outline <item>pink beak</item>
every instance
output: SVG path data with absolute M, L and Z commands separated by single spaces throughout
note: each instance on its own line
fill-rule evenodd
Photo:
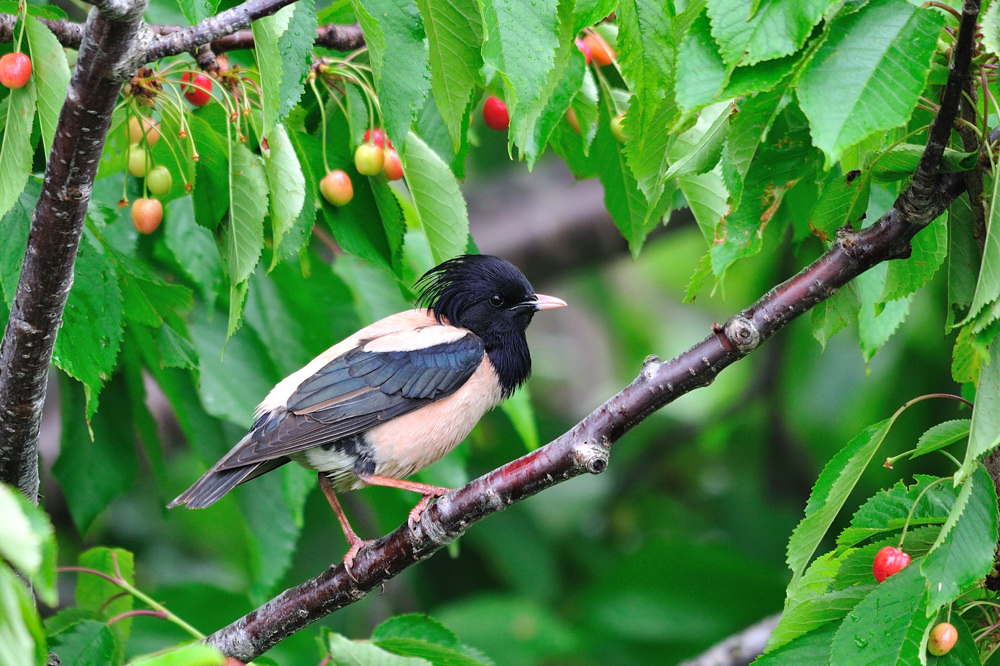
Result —
M 534 301 L 529 301 L 528 304 L 533 305 L 536 310 L 542 310 L 553 309 L 567 306 L 567 303 L 561 299 L 554 297 L 541 294 L 536 294 Z

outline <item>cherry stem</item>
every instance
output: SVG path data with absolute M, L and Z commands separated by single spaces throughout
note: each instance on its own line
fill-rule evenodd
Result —
M 911 507 L 901 533 L 898 550 L 902 551 L 906 533 L 911 521 L 912 521 L 915 510 L 919 503 L 930 489 L 946 480 L 953 480 L 952 476 L 947 477 L 942 477 L 935 480 L 928 484 L 919 494 Z
M 106 624 L 109 626 L 117 622 L 131 617 L 140 616 L 144 616 L 157 617 L 163 619 L 167 619 L 166 614 L 160 611 L 144 609 L 135 610 L 124 612 L 109 619 Z
M 321 149 L 323 162 L 325 170 L 324 176 L 330 172 L 327 157 L 327 127 L 326 129 L 327 122 L 324 102 L 316 86 L 315 77 L 309 76 L 309 85 L 316 98 L 319 109 L 321 120 Z

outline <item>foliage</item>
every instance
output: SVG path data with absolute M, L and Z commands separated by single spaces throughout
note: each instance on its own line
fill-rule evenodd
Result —
M 111 121 L 54 355 L 63 434 L 51 471 L 65 499 L 69 521 L 56 524 L 65 560 L 81 566 L 74 599 L 42 622 L 21 575 L 45 604 L 56 607 L 54 531 L 43 513 L 0 487 L 0 649 L 10 663 L 44 663 L 48 648 L 68 663 L 116 664 L 176 646 L 139 664 L 221 664 L 218 652 L 188 645 L 198 626 L 217 627 L 339 557 L 313 477 L 288 465 L 201 513 L 158 509 L 239 439 L 259 401 L 277 381 L 365 323 L 410 305 L 414 279 L 439 261 L 476 248 L 466 197 L 505 156 L 534 168 L 560 159 L 578 179 L 599 179 L 608 214 L 637 259 L 630 280 L 691 302 L 710 287 L 744 304 L 825 251 L 842 226 L 863 227 L 885 214 L 917 168 L 948 70 L 958 22 L 950 12 L 901 0 L 741 0 L 335 1 L 302 0 L 252 24 L 254 49 L 226 54 L 204 107 L 185 102 L 181 80 L 199 71 L 187 54 L 151 64 L 128 83 Z M 753 365 L 767 387 L 747 398 L 751 370 L 734 369 L 701 405 L 651 421 L 665 436 L 640 428 L 625 446 L 609 477 L 505 513 L 463 539 L 458 561 L 430 561 L 400 582 L 442 622 L 408 614 L 389 618 L 369 635 L 371 621 L 350 608 L 323 635 L 321 652 L 336 663 L 464 664 L 623 659 L 636 663 L 688 656 L 780 606 L 782 542 L 791 572 L 781 621 L 760 663 L 968 663 L 987 660 L 997 646 L 995 594 L 984 587 L 997 541 L 997 492 L 981 461 L 1000 440 L 1000 226 L 999 181 L 977 147 L 997 118 L 997 2 L 987 8 L 976 63 L 977 101 L 960 125 L 977 145 L 952 141 L 942 171 L 966 174 L 985 185 L 981 202 L 962 197 L 914 239 L 910 257 L 875 267 L 813 309 L 810 330 L 795 327 L 781 344 L 795 363 L 768 356 L 776 371 Z M 73 58 L 38 18 L 60 17 L 57 9 L 28 5 L 13 33 L 36 67 L 28 86 L 0 93 L 0 310 L 10 309 Z M 622 380 L 651 351 L 682 348 L 733 308 L 663 318 L 631 289 L 614 293 L 616 278 L 594 269 L 580 272 L 568 288 L 603 312 Z M 474 435 L 475 458 L 461 448 L 422 479 L 455 485 L 513 455 L 492 443 L 519 438 L 528 448 L 562 431 L 590 407 L 541 400 L 537 425 L 531 401 L 520 394 L 502 417 L 488 417 Z M 131 118 L 156 120 L 161 139 L 141 138 L 149 162 L 170 170 L 163 225 L 148 235 L 133 229 L 127 203 L 149 195 L 144 179 L 128 174 Z M 404 181 L 359 175 L 353 157 L 368 129 L 383 129 L 402 159 Z M 908 426 L 880 418 L 919 392 L 945 392 L 952 383 L 976 405 L 970 414 L 922 402 Z M 220 9 L 213 0 L 152 0 L 149 20 L 196 23 Z M 313 46 L 316 25 L 359 22 L 367 47 L 347 54 Z M 909 568 L 875 586 L 870 561 L 884 545 L 901 545 L 914 559 Z M 806 458 L 825 461 L 795 531 L 793 518 L 814 471 L 776 448 L 788 438 L 813 442 Z M 372 489 L 372 530 L 394 528 L 410 498 Z M 893 428 L 915 444 L 896 471 L 869 469 Z M 929 628 L 947 616 L 960 632 L 951 657 L 925 657 Z M 343 169 L 354 183 L 351 201 L 335 207 L 317 189 L 330 170 Z M 503 138 L 478 121 L 481 101 L 502 96 L 511 116 Z M 617 55 L 602 67 L 577 48 L 576 38 L 599 34 Z M 687 208 L 697 226 L 648 243 L 651 233 Z M 276 662 L 309 649 L 314 632 L 275 649 Z M 364 602 L 379 619 L 415 604 L 392 600 Z M 157 425 L 171 411 L 187 448 Z M 540 356 L 541 372 L 586 383 Z M 909 459 L 939 451 L 945 468 Z M 661 444 L 683 436 L 691 446 L 681 453 Z M 861 354 L 842 341 L 854 330 Z

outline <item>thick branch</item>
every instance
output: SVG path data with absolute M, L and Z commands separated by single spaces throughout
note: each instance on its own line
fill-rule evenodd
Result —
M 472 524 L 523 499 L 584 472 L 599 473 L 606 469 L 612 444 L 650 414 L 689 391 L 711 384 L 720 371 L 742 358 L 791 321 L 835 293 L 838 288 L 880 262 L 908 255 L 910 239 L 945 209 L 964 190 L 961 176 L 938 174 L 940 156 L 935 143 L 922 158 L 918 172 L 923 172 L 876 223 L 860 231 L 846 227 L 840 230 L 832 247 L 812 264 L 718 327 L 704 340 L 668 362 L 649 357 L 637 379 L 562 436 L 539 449 L 477 479 L 432 503 L 412 530 L 406 524 L 358 553 L 350 576 L 341 564 L 287 591 L 206 639 L 226 654 L 244 661 L 251 661 L 284 638 L 329 613 L 361 599 L 372 589 L 456 539 Z M 949 95 L 948 90 L 962 90 L 972 51 L 957 46 L 940 112 L 932 125 L 929 142 L 946 143 L 957 111 L 959 94 Z M 967 1 L 958 42 L 971 40 L 979 2 Z
M 681 663 L 680 666 L 748 666 L 762 653 L 772 632 L 780 619 L 780 614 L 767 617 L 718 643 L 708 650 L 695 658 Z
M 317 27 L 317 34 L 314 45 L 339 51 L 351 51 L 363 47 L 365 43 L 363 34 L 359 25 L 344 25 L 331 24 Z M 254 49 L 254 38 L 251 30 L 241 30 L 230 35 L 214 40 L 210 45 L 215 54 L 238 50 Z
M 41 18 L 41 22 L 47 26 L 63 47 L 75 49 L 79 49 L 83 38 L 84 26 L 80 23 L 73 22 L 67 19 L 54 20 Z M 0 42 L 7 43 L 13 41 L 13 31 L 18 17 L 13 14 L 0 14 Z
M 73 282 L 74 266 L 92 186 L 122 81 L 113 74 L 130 55 L 130 49 L 141 29 L 144 4 L 125 21 L 111 20 L 95 8 L 89 15 L 81 48 L 61 111 L 41 192 L 32 217 L 29 239 L 14 300 L 0 350 L 0 480 L 17 486 L 30 500 L 37 502 L 38 484 L 37 440 L 49 366 L 65 303 Z
M 147 53 L 147 61 L 151 62 L 166 57 L 191 51 L 200 46 L 249 27 L 254 20 L 272 15 L 295 0 L 248 0 L 244 3 L 206 19 L 194 26 L 159 35 Z

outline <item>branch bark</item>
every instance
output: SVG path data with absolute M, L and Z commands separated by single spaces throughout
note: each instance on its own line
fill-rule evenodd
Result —
M 28 244 L 8 323 L 0 349 L 0 480 L 17 486 L 25 496 L 37 504 L 38 484 L 37 440 L 49 366 L 62 314 L 72 283 L 76 257 L 95 174 L 122 82 L 114 73 L 132 58 L 143 27 L 141 18 L 147 2 L 141 0 L 130 3 L 120 2 L 114 5 L 115 15 L 125 17 L 119 20 L 108 17 L 96 8 L 91 11 L 85 27 L 81 47 L 61 112 L 38 203 L 33 213 Z
M 962 175 L 940 173 L 941 160 L 957 114 L 960 97 L 971 60 L 974 32 L 979 10 L 979 0 L 966 0 L 950 71 L 939 112 L 930 126 L 928 143 L 911 184 L 880 219 L 866 229 L 841 228 L 828 251 L 789 280 L 776 287 L 722 325 L 716 325 L 709 337 L 666 363 L 651 355 L 634 381 L 558 439 L 483 476 L 431 503 L 415 526 L 404 525 L 359 552 L 349 575 L 341 563 L 283 593 L 205 639 L 229 656 L 249 662 L 286 637 L 326 615 L 356 601 L 409 566 L 428 557 L 460 536 L 469 526 L 547 488 L 586 472 L 597 474 L 606 470 L 612 445 L 647 416 L 686 393 L 712 383 L 719 372 L 745 356 L 800 315 L 834 294 L 837 289 L 880 262 L 910 255 L 910 241 L 965 190 Z

